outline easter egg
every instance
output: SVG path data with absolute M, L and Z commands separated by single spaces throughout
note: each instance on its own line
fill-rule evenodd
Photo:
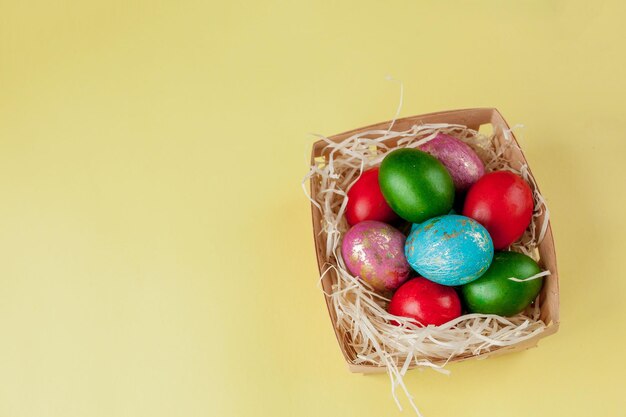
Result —
M 379 182 L 384 197 L 394 212 L 407 221 L 418 223 L 433 217 L 448 213 L 452 207 L 454 199 L 454 186 L 452 178 L 444 166 L 434 157 L 425 152 L 416 149 L 403 148 L 392 151 L 384 158 L 380 167 Z
M 521 282 L 513 281 L 508 278 L 525 279 L 541 272 L 540 268 L 534 260 L 524 254 L 513 252 L 496 252 L 490 267 L 480 278 L 463 286 L 461 290 L 464 301 L 469 311 L 474 313 L 493 314 L 504 316 L 512 316 L 524 310 L 538 295 L 542 286 L 542 278 Z
M 390 301 L 388 308 L 388 312 L 393 315 L 411 318 L 417 325 L 440 325 L 458 317 L 461 315 L 461 302 L 455 290 L 451 287 L 444 286 L 433 282 L 421 277 L 417 277 L 406 282 L 395 292 Z
M 464 203 L 463 214 L 478 221 L 488 230 L 492 238 L 495 249 L 504 249 L 520 238 L 530 223 L 534 207 L 533 194 L 529 186 L 520 176 L 508 171 L 497 171 L 485 175 L 472 186 L 468 192 Z
M 398 230 L 387 224 L 376 221 L 365 221 L 356 224 L 344 235 L 342 243 L 342 256 L 348 270 L 354 275 L 371 285 L 375 290 L 383 292 L 396 289 L 407 279 L 410 273 L 410 268 L 405 258 L 404 251 L 405 236 Z
M 454 286 L 465 284 L 478 278 L 487 270 L 492 260 L 494 251 L 491 239 L 486 229 L 474 220 L 461 215 L 446 215 L 433 218 L 422 223 L 413 229 L 406 241 L 405 252 L 407 260 L 411 267 L 422 276 L 441 285 Z
M 432 155 L 442 163 L 451 175 L 456 191 L 461 192 L 465 191 L 480 178 L 484 175 L 485 169 L 482 161 L 470 146 L 458 139 L 451 136 L 440 133 L 434 138 L 418 148 Z
M 390 222 L 397 219 L 397 215 L 389 206 L 385 200 L 379 186 L 379 168 L 376 167 L 365 171 L 347 192 L 348 200 L 345 213 L 347 221 L 351 225 L 367 220 L 374 220 L 384 222 Z

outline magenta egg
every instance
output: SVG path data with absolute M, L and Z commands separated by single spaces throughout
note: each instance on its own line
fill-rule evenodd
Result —
M 353 226 L 344 236 L 342 243 L 342 255 L 347 268 L 351 273 L 371 285 L 375 290 L 383 292 L 397 289 L 409 276 L 411 270 L 404 253 L 404 247 L 406 238 L 400 231 L 389 225 L 378 221 L 363 221 Z
M 470 146 L 460 140 L 446 134 L 438 133 L 436 137 L 428 142 L 420 146 L 419 149 L 430 154 L 439 160 L 446 168 L 452 177 L 456 190 L 462 192 L 467 190 L 473 184 L 484 175 L 485 171 L 484 164 Z

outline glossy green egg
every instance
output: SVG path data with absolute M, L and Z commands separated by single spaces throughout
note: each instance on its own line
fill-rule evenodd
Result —
M 463 286 L 461 291 L 467 309 L 473 313 L 494 314 L 504 316 L 512 316 L 524 310 L 537 296 L 541 290 L 543 278 L 539 278 L 524 282 L 516 282 L 508 278 L 526 279 L 542 271 L 535 261 L 526 255 L 514 252 L 496 252 L 490 267 L 480 278 Z
M 402 218 L 413 223 L 420 223 L 430 218 L 448 213 L 453 205 L 455 192 L 452 177 L 446 169 L 435 157 L 416 149 L 402 148 L 391 152 L 382 161 L 379 174 L 379 181 L 382 193 L 389 206 Z

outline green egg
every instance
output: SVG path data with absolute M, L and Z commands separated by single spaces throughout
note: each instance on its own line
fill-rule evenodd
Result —
M 542 271 L 534 260 L 526 255 L 514 252 L 496 252 L 490 267 L 480 278 L 463 286 L 461 290 L 462 297 L 468 310 L 473 313 L 494 314 L 504 316 L 512 316 L 524 310 L 537 296 L 541 290 L 543 279 L 539 278 L 524 282 L 516 282 L 508 278 L 526 279 Z
M 391 152 L 382 161 L 379 173 L 379 181 L 382 193 L 389 206 L 402 218 L 413 223 L 419 223 L 436 216 L 446 214 L 452 209 L 455 193 L 453 181 L 448 171 L 435 157 L 416 149 L 402 148 Z

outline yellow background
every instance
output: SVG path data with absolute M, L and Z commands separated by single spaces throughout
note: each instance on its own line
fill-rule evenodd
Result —
M 522 144 L 551 209 L 561 275 L 562 331 L 528 352 L 451 366 L 450 378 L 433 372 L 411 372 L 406 380 L 425 416 L 624 416 L 626 287 L 623 267 L 625 222 L 626 86 L 624 3 L 619 1 L 486 1 L 449 3 L 430 1 L 286 1 L 114 1 L 34 2 L 1 0 L 0 9 L 0 417 L 82 416 L 410 416 L 395 409 L 386 375 L 367 377 L 347 373 L 318 290 L 308 203 L 299 187 L 312 141 L 309 132 L 331 134 L 391 118 L 398 104 L 398 85 L 383 78 L 389 74 L 405 82 L 406 93 L 402 116 L 474 106 L 497 106 L 511 124 L 523 123 Z

